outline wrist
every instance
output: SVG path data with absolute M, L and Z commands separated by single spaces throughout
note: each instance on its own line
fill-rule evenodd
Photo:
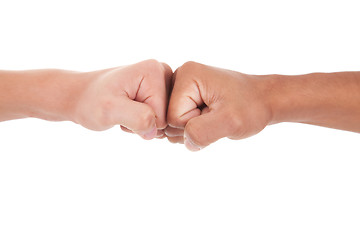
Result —
M 283 77 L 284 76 L 273 74 L 269 75 L 262 75 L 258 76 L 260 79 L 261 92 L 263 97 L 263 101 L 264 101 L 267 108 L 270 113 L 270 117 L 268 123 L 268 125 L 274 124 L 282 122 L 284 118 L 283 115 L 284 109 L 286 109 L 285 104 L 286 97 L 282 87 Z
M 51 109 L 55 110 L 52 113 L 55 118 L 57 117 L 59 119 L 54 119 L 52 120 L 67 121 L 71 121 L 76 123 L 77 111 L 77 106 L 81 98 L 81 97 L 88 87 L 93 79 L 91 72 L 78 72 L 62 71 L 59 76 L 53 79 L 55 84 L 58 86 L 54 95 L 58 95 L 57 99 L 53 101 L 56 102 L 52 108 L 51 104 L 46 108 Z M 54 99 L 54 96 L 49 98 Z
M 264 98 L 271 113 L 271 117 L 268 123 L 269 125 L 284 122 L 291 121 L 289 115 L 291 115 L 292 108 L 296 105 L 295 100 L 296 97 L 292 91 L 291 83 L 293 76 L 288 76 L 282 75 L 273 74 L 269 75 L 265 75 L 259 76 L 262 80 L 263 85 L 262 90 Z
M 269 124 L 274 124 L 284 122 L 301 122 L 305 123 L 317 118 L 319 108 L 324 107 L 318 105 L 322 103 L 318 101 L 316 94 L 319 90 L 317 86 L 313 84 L 314 77 L 317 74 L 297 75 L 278 75 L 267 75 L 263 76 L 265 82 L 267 87 L 265 95 L 271 109 L 272 117 Z
M 18 111 L 18 115 L 24 117 L 31 117 L 54 121 L 74 121 L 75 107 L 79 97 L 88 80 L 84 73 L 53 69 L 49 70 L 42 70 L 24 71 L 17 74 L 16 78 L 18 81 L 17 86 L 13 88 L 14 100 L 14 111 Z

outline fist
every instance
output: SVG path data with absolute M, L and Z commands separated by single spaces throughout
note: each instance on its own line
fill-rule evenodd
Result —
M 167 127 L 166 114 L 168 103 L 168 95 L 172 72 L 171 68 L 167 64 L 160 63 L 155 60 L 147 60 L 142 62 L 127 66 L 93 72 L 85 73 L 85 84 L 78 101 L 76 105 L 75 117 L 75 121 L 85 127 L 92 130 L 105 130 L 119 124 L 123 130 L 136 133 L 146 139 L 151 139 L 157 136 L 160 137 L 163 135 L 163 129 Z
M 272 114 L 268 99 L 266 97 L 267 85 L 260 77 L 208 66 L 193 62 L 187 62 L 175 71 L 173 78 L 173 88 L 170 99 L 167 116 L 169 126 L 166 128 L 165 132 L 169 141 L 176 143 L 184 143 L 189 150 L 196 151 L 207 146 L 221 138 L 226 137 L 233 139 L 239 139 L 248 137 L 261 131 L 271 120 Z

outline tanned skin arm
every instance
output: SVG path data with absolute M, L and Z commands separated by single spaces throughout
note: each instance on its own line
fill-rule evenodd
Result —
M 356 132 L 360 132 L 360 72 L 316 73 L 295 76 L 275 75 L 250 75 L 200 64 L 195 62 L 189 62 L 178 68 L 173 77 L 174 84 L 168 110 L 168 128 L 164 131 L 171 142 L 185 143 L 188 148 L 195 151 L 200 149 L 223 137 L 234 139 L 242 139 L 258 133 L 268 125 L 283 122 L 299 122 Z

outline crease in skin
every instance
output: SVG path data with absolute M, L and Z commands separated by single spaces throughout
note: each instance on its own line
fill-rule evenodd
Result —
M 176 129 L 184 129 L 184 127 L 178 127 L 168 123 L 168 126 Z
M 204 109 L 209 108 L 210 111 L 211 109 L 212 111 L 213 107 L 212 105 L 218 102 L 220 102 L 225 98 L 222 96 L 216 96 L 216 94 L 212 93 L 211 92 L 211 97 L 208 96 L 209 94 L 209 90 L 206 89 L 206 85 L 202 87 L 205 88 L 202 92 L 200 89 L 201 89 L 199 84 L 197 80 L 195 79 L 193 79 L 194 82 L 198 91 L 197 92 L 200 98 L 200 101 L 202 101 L 202 103 L 200 106 L 192 97 L 188 96 L 188 97 L 195 102 L 198 108 L 200 109 L 202 115 L 203 108 Z M 206 98 L 201 94 L 205 92 L 207 93 L 207 96 L 209 97 Z
M 190 96 L 186 96 L 189 98 L 198 106 L 197 102 Z
M 194 79 L 192 79 L 195 84 L 195 85 L 197 89 L 198 96 L 200 97 L 200 101 L 204 102 L 203 103 L 203 104 L 208 105 L 210 105 L 206 103 L 204 96 L 202 96 L 202 92 L 207 92 L 205 91 L 201 91 L 201 89 L 198 81 L 195 77 Z M 193 102 L 197 103 L 195 104 L 199 106 L 199 104 L 195 101 Z
M 195 84 L 196 88 L 195 93 L 197 93 L 199 98 L 199 101 L 196 101 L 193 97 L 189 95 L 185 96 L 186 97 L 190 99 L 195 105 L 196 107 L 193 108 L 189 110 L 184 113 L 177 117 L 180 119 L 184 117 L 186 115 L 192 112 L 192 111 L 196 111 L 196 109 L 199 109 L 200 113 L 204 104 L 206 107 L 206 105 L 203 100 L 203 97 L 201 95 L 200 87 L 198 83 L 194 78 L 193 81 Z M 171 126 L 171 127 L 178 128 L 180 127 Z M 201 103 L 202 101 L 202 105 Z
M 144 103 L 152 97 L 153 96 L 149 96 L 145 98 L 142 102 L 143 103 Z
M 179 118 L 182 118 L 187 114 L 197 109 L 195 108 L 193 108 L 189 110 L 179 116 Z M 197 108 L 199 107 L 196 102 L 191 96 L 187 96 L 188 98 L 196 104 Z
M 135 96 L 133 100 L 136 100 L 140 89 L 144 79 L 145 78 L 144 75 L 141 75 L 141 79 L 137 90 Z

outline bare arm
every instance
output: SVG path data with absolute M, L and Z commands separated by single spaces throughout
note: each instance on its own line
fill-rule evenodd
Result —
M 88 80 L 82 74 L 74 72 L 61 70 L 50 69 L 46 70 L 12 71 L 0 71 L 0 121 L 23 118 L 30 117 L 34 117 L 43 119 L 60 121 L 65 120 L 73 120 L 74 107 L 79 98 L 80 93 Z
M 196 151 L 224 137 L 235 139 L 242 139 L 256 134 L 268 125 L 283 122 L 293 122 L 306 123 L 356 132 L 360 132 L 360 72 L 320 73 L 294 76 L 274 75 L 250 75 L 224 69 L 217 68 L 193 62 L 189 62 L 178 68 L 174 76 L 174 85 L 168 109 L 168 119 L 169 127 L 164 131 L 171 142 L 184 142 L 189 149 Z
M 137 133 L 146 139 L 151 139 L 156 136 L 161 137 L 163 130 L 167 125 L 166 118 L 166 111 L 168 103 L 168 92 L 172 71 L 168 65 L 160 63 L 155 60 L 147 60 L 131 65 L 91 72 L 76 72 L 50 69 L 46 70 L 14 71 L 0 71 L 0 121 L 32 117 L 55 121 L 72 121 L 92 130 L 105 130 L 119 124 L 124 130 Z
M 295 76 L 285 76 L 273 75 L 263 77 L 270 82 L 268 92 L 269 98 L 272 103 L 273 118 L 271 123 L 286 122 L 299 122 L 356 132 L 360 132 L 360 72 L 340 72 L 338 73 L 317 73 Z

